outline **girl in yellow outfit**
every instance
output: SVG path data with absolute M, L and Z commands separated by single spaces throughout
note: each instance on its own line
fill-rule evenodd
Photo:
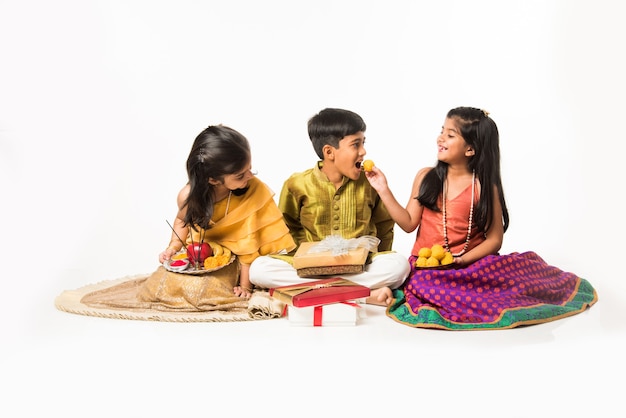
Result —
M 249 278 L 249 266 L 258 256 L 293 250 L 295 244 L 273 198 L 274 193 L 251 172 L 251 153 L 248 141 L 242 134 L 225 126 L 219 125 L 208 127 L 196 137 L 187 161 L 188 183 L 179 191 L 177 199 L 178 211 L 173 224 L 173 231 L 169 245 L 159 256 L 159 262 L 163 262 L 192 242 L 215 242 L 227 248 L 236 255 L 240 265 L 239 282 L 233 289 L 234 295 L 249 298 L 253 289 Z

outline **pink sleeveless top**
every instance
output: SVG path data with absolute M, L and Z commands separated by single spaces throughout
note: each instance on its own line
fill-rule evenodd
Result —
M 447 233 L 450 249 L 453 254 L 459 253 L 464 247 L 467 237 L 471 195 L 471 184 L 465 190 L 452 200 L 447 201 L 446 205 L 447 219 Z M 424 247 L 430 248 L 435 244 L 444 245 L 443 224 L 443 213 L 424 208 L 420 224 L 417 231 L 416 239 L 412 251 L 412 255 L 417 256 L 420 249 Z M 480 243 L 484 241 L 484 234 L 479 232 L 474 222 L 473 222 L 470 242 L 466 251 L 469 251 Z M 442 208 L 442 195 L 440 194 L 438 201 L 438 206 Z M 474 209 L 478 201 L 479 197 L 476 193 L 475 198 Z

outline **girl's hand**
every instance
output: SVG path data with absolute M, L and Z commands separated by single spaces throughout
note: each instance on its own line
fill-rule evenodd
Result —
M 233 289 L 235 295 L 242 298 L 248 299 L 251 297 L 252 293 L 252 289 L 247 288 L 242 286 L 235 286 Z
M 162 265 L 165 261 L 171 260 L 170 259 L 176 252 L 173 248 L 169 247 L 168 248 L 161 253 L 160 253 L 159 257 L 159 261 Z
M 365 171 L 364 173 L 369 182 L 374 189 L 378 192 L 383 190 L 388 187 L 387 184 L 387 179 L 383 173 L 378 167 L 374 166 L 371 171 Z

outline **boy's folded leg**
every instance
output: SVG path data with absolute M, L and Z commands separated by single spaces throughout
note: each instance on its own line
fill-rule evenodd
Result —
M 371 263 L 367 264 L 364 272 L 350 275 L 345 277 L 353 281 L 372 289 L 376 289 L 386 287 L 393 289 L 400 287 L 408 276 L 410 271 L 410 266 L 408 258 L 397 252 L 387 252 L 377 254 L 373 257 Z
M 268 289 L 283 286 L 307 282 L 308 281 L 319 280 L 319 278 L 302 278 L 297 275 L 296 269 L 286 261 L 268 256 L 260 256 L 254 260 L 250 266 L 250 280 L 255 286 Z

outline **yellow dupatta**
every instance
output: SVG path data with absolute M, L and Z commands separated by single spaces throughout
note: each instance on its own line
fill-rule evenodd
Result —
M 258 256 L 278 253 L 282 250 L 291 251 L 296 245 L 283 219 L 283 215 L 273 199 L 274 192 L 264 183 L 255 177 L 248 182 L 249 189 L 241 196 L 232 195 L 228 198 L 216 203 L 214 210 L 214 223 L 211 228 L 203 231 L 192 230 L 192 239 L 197 243 L 202 235 L 205 242 L 213 241 L 230 249 L 232 253 L 237 255 L 241 263 L 249 264 Z

